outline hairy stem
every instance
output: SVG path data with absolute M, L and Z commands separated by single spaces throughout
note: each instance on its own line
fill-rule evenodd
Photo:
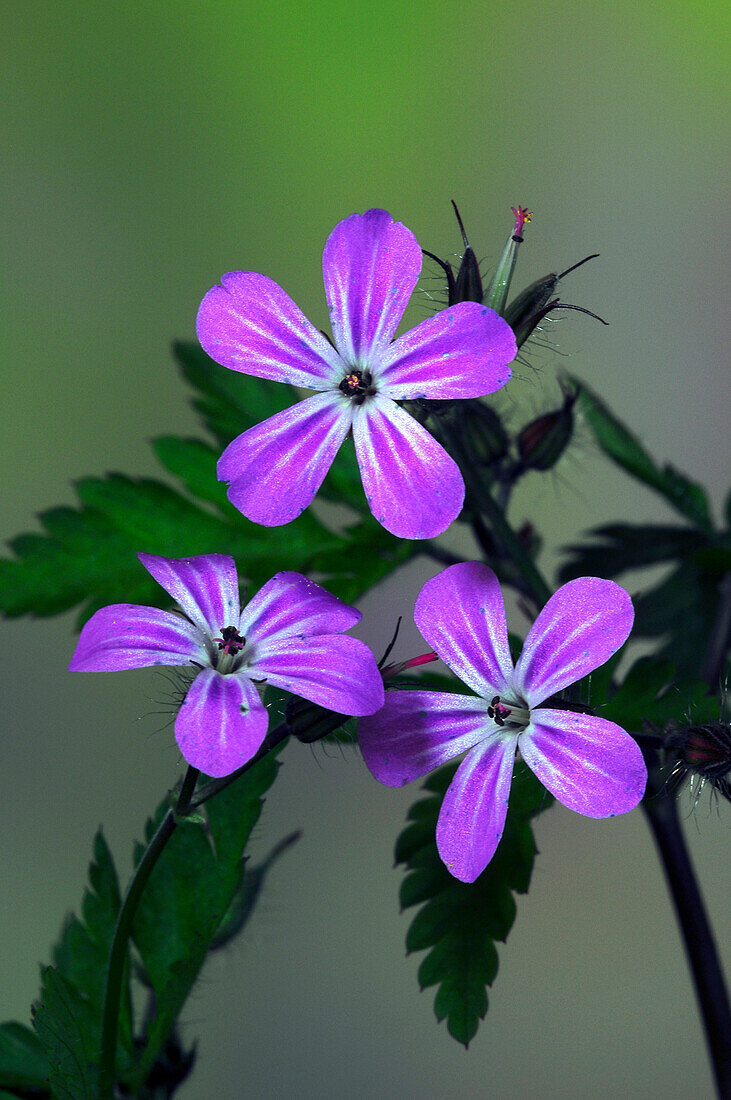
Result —
M 160 856 L 176 828 L 176 818 L 187 809 L 200 772 L 190 766 L 186 773 L 176 807 L 168 812 L 155 833 L 134 873 L 118 915 L 108 963 L 102 1020 L 101 1049 L 98 1082 L 100 1100 L 113 1100 L 114 1092 L 116 1049 L 123 974 L 127 960 L 129 939 L 135 914 L 146 884 Z
M 238 770 L 230 775 L 208 783 L 193 797 L 200 772 L 191 766 L 187 770 L 175 808 L 167 813 L 151 840 L 133 875 L 118 916 L 108 962 L 102 1021 L 101 1048 L 98 1081 L 98 1100 L 113 1100 L 114 1096 L 116 1049 L 123 976 L 128 954 L 128 946 L 135 915 L 145 887 L 156 864 L 177 827 L 178 820 L 232 783 L 264 757 L 289 734 L 286 724 L 282 723 L 268 734 L 258 752 Z
M 731 1015 L 728 996 L 712 932 L 680 823 L 676 798 L 667 789 L 657 768 L 651 765 L 647 793 L 642 802 L 660 857 L 682 935 L 700 1009 L 719 1096 L 722 1100 L 731 1095 Z

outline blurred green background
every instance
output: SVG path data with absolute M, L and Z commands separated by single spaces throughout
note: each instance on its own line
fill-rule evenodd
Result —
M 567 279 L 563 296 L 608 318 L 609 329 L 575 313 L 550 328 L 554 350 L 534 346 L 502 401 L 520 423 L 558 398 L 555 368 L 566 365 L 607 398 L 655 454 L 707 483 L 718 509 L 727 481 L 729 384 L 724 364 L 724 68 L 727 10 L 721 3 L 388 3 L 334 4 L 175 2 L 94 4 L 5 0 L 2 47 L 2 308 L 5 321 L 1 450 L 3 494 L 0 536 L 34 528 L 34 513 L 73 500 L 72 479 L 113 469 L 140 475 L 158 472 L 147 441 L 161 433 L 196 434 L 196 422 L 167 350 L 172 337 L 191 337 L 201 295 L 229 268 L 261 270 L 283 285 L 318 326 L 327 323 L 319 261 L 326 234 L 350 212 L 383 205 L 437 255 L 454 253 L 460 242 L 448 200 L 456 198 L 477 255 L 494 262 L 510 227 L 509 205 L 527 203 L 536 213 L 519 260 L 518 285 L 598 251 L 602 257 Z M 290 829 L 302 827 L 305 836 L 274 872 L 246 939 L 208 967 L 185 1012 L 186 1038 L 199 1037 L 199 1066 L 180 1099 L 259 1097 L 585 1097 L 709 1095 L 712 1087 L 690 982 L 648 832 L 639 813 L 607 823 L 587 821 L 557 806 L 537 824 L 541 856 L 501 963 L 487 1020 L 466 1055 L 432 1019 L 432 992 L 417 995 L 416 961 L 402 959 L 408 917 L 399 916 L 391 847 L 416 790 L 392 792 L 374 784 L 358 757 L 294 745 L 256 833 L 259 854 Z M 2 624 L 4 661 L 0 1019 L 24 1019 L 63 913 L 79 905 L 93 832 L 101 821 L 126 875 L 133 835 L 181 768 L 157 673 L 75 677 L 65 671 L 75 641 L 70 616 Z M 516 522 L 531 518 L 554 547 L 602 520 L 672 518 L 650 494 L 603 465 L 583 433 L 553 475 L 528 479 L 511 513 Z M 685 824 L 720 942 L 727 948 L 730 928 L 724 874 L 728 826 L 704 798 Z M 380 649 L 434 565 L 421 560 L 387 590 L 369 595 L 360 634 Z M 414 625 L 401 636 L 402 657 L 417 645 Z M 407 317 L 416 324 L 428 307 L 417 295 Z

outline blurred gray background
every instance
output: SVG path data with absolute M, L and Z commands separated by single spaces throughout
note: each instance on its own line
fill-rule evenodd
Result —
M 550 328 L 554 350 L 533 347 L 502 401 L 518 424 L 559 399 L 556 368 L 567 367 L 604 395 L 652 451 L 708 485 L 718 514 L 728 480 L 728 380 L 722 332 L 727 295 L 722 50 L 729 17 L 721 3 L 589 4 L 360 4 L 348 15 L 336 4 L 173 3 L 99 5 L 5 1 L 2 46 L 2 284 L 5 398 L 1 405 L 2 538 L 36 528 L 35 513 L 73 500 L 72 479 L 109 470 L 156 476 L 148 439 L 162 433 L 199 434 L 168 349 L 172 337 L 192 337 L 199 298 L 232 267 L 263 271 L 283 285 L 318 326 L 327 322 L 319 263 L 326 235 L 350 212 L 382 205 L 414 231 L 423 247 L 447 256 L 460 244 L 448 200 L 456 198 L 477 255 L 494 264 L 510 227 L 509 205 L 520 202 L 536 211 L 519 260 L 518 286 L 596 251 L 602 256 L 565 281 L 564 297 L 600 312 L 611 328 L 574 313 Z M 408 915 L 399 915 L 392 847 L 416 788 L 395 792 L 376 785 L 355 753 L 291 745 L 257 830 L 255 856 L 296 827 L 304 836 L 273 872 L 246 939 L 208 966 L 184 1013 L 186 1038 L 198 1037 L 199 1065 L 180 1100 L 241 1097 L 586 1097 L 711 1095 L 711 1081 L 690 980 L 652 844 L 640 813 L 595 823 L 556 806 L 537 823 L 540 857 L 501 961 L 487 1020 L 466 1054 L 433 1019 L 433 991 L 417 993 L 417 958 L 403 960 Z M 4 622 L 0 928 L 0 1019 L 24 1019 L 64 912 L 79 907 L 94 830 L 101 822 L 125 877 L 143 819 L 182 772 L 158 672 L 73 676 L 66 671 L 75 638 L 71 616 Z M 527 478 L 510 515 L 533 521 L 546 537 L 545 568 L 556 565 L 555 548 L 600 521 L 673 518 L 653 496 L 601 461 L 583 431 L 552 475 Z M 685 826 L 720 944 L 728 949 L 727 817 L 703 798 Z M 380 650 L 435 564 L 421 560 L 364 601 L 360 634 Z M 397 657 L 420 651 L 414 624 L 401 635 Z M 416 295 L 406 320 L 419 322 L 427 304 Z M 451 532 L 447 544 L 469 556 L 469 544 Z

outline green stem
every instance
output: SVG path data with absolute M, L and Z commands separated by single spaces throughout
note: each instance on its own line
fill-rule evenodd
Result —
M 189 766 L 185 775 L 176 807 L 167 813 L 151 840 L 134 874 L 119 912 L 109 956 L 102 1020 L 101 1049 L 98 1082 L 100 1100 L 113 1100 L 118 1026 L 123 976 L 128 954 L 128 943 L 136 910 L 147 882 L 161 854 L 175 830 L 178 817 L 187 811 L 200 771 Z
M 114 1094 L 116 1052 L 122 983 L 128 952 L 128 945 L 137 908 L 145 887 L 158 860 L 177 827 L 178 820 L 228 786 L 251 768 L 289 734 L 286 723 L 282 723 L 268 734 L 258 752 L 245 764 L 231 775 L 212 781 L 201 788 L 194 799 L 193 796 L 200 772 L 191 766 L 187 770 L 175 808 L 168 812 L 155 833 L 134 873 L 118 915 L 109 958 L 103 1008 L 98 1088 L 99 1100 L 113 1100 Z
M 642 804 L 658 850 L 682 935 L 702 1018 L 720 1100 L 731 1095 L 731 1010 L 715 942 L 678 816 L 677 800 L 667 789 L 660 774 L 651 764 L 647 793 Z
M 113 1100 L 118 1023 L 123 973 L 127 957 L 128 942 L 135 913 L 142 893 L 156 862 L 176 828 L 175 813 L 171 809 L 161 823 L 136 870 L 119 913 L 109 958 L 103 1010 L 100 1065 L 98 1082 L 100 1100 Z

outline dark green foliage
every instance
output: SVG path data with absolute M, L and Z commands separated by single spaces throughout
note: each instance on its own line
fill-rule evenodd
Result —
M 118 1074 L 135 1092 L 142 1087 L 158 1057 L 167 1060 L 176 1049 L 184 1061 L 178 1069 L 185 1075 L 185 1054 L 174 1039 L 176 1019 L 209 951 L 239 933 L 250 916 L 270 865 L 297 837 L 287 837 L 249 875 L 244 875 L 244 850 L 279 766 L 273 752 L 206 803 L 201 824 L 179 823 L 153 871 L 137 911 L 132 938 L 140 957 L 135 963 L 135 976 L 154 997 L 146 1013 L 143 1055 L 133 1037 L 129 973 L 123 982 L 116 1063 Z M 57 1100 L 94 1100 L 107 963 L 121 898 L 115 868 L 102 834 L 97 834 L 89 873 L 90 885 L 82 904 L 82 918 L 69 917 L 53 953 L 54 966 L 44 968 L 41 998 L 32 1010 L 35 1034 L 13 1022 L 0 1026 L 0 1089 L 39 1089 L 39 1095 L 48 1095 L 47 1079 Z M 147 841 L 170 807 L 166 800 L 146 828 Z M 138 863 L 145 848 L 138 844 L 135 854 Z
M 42 969 L 42 986 L 40 999 L 32 1008 L 33 1025 L 49 1063 L 50 1069 L 48 1078 L 54 1100 L 94 1100 L 95 1095 L 93 1066 L 98 1057 L 98 1021 L 94 1018 L 89 1004 L 72 984 L 66 981 L 54 966 Z
M 171 1033 L 181 1009 L 199 973 L 209 950 L 241 887 L 244 874 L 244 851 L 252 829 L 260 814 L 264 795 L 275 779 L 279 765 L 273 752 L 206 803 L 207 824 L 180 823 L 152 872 L 135 917 L 133 936 L 144 970 L 144 979 L 154 993 L 154 1011 L 147 1023 L 143 1061 L 127 1078 L 129 1084 L 139 1087 Z M 162 803 L 155 818 L 147 823 L 146 838 L 148 842 L 170 805 Z M 135 853 L 136 863 L 141 859 L 145 846 L 138 844 Z
M 406 934 L 407 951 L 429 950 L 417 971 L 421 988 L 436 985 L 435 1012 L 439 1022 L 446 1018 L 449 1033 L 467 1047 L 489 1007 L 486 988 L 493 983 L 499 967 L 495 941 L 505 941 L 514 921 L 516 909 L 513 893 L 527 893 L 536 850 L 530 820 L 554 801 L 530 771 L 520 761 L 516 764 L 504 834 L 492 861 L 474 884 L 465 884 L 452 877 L 440 859 L 435 842 L 436 825 L 443 796 L 458 766 L 451 764 L 433 773 L 423 785 L 430 795 L 414 804 L 409 812 L 409 823 L 396 842 L 395 859 L 408 869 L 399 894 L 402 908 L 421 905 Z
M 240 885 L 235 893 L 227 911 L 222 919 L 211 945 L 211 950 L 215 950 L 224 946 L 241 933 L 250 918 L 267 876 L 273 865 L 301 836 L 301 832 L 294 832 L 277 843 L 262 862 L 252 867 L 246 867 Z
M 625 570 L 671 562 L 675 566 L 658 581 L 633 595 L 635 614 L 633 636 L 663 639 L 655 657 L 672 660 L 681 676 L 701 675 L 703 671 L 720 601 L 719 588 L 725 574 L 731 567 L 731 555 L 728 534 L 708 534 L 688 527 L 614 524 L 592 530 L 590 534 L 596 541 L 594 545 L 569 547 L 570 557 L 559 573 L 561 582 L 580 576 L 620 577 Z
M 689 527 L 643 524 L 621 524 L 617 523 L 594 528 L 589 533 L 595 543 L 589 545 L 578 544 L 565 548 L 570 557 L 560 570 L 559 578 L 562 583 L 579 576 L 589 575 L 613 578 L 626 570 L 679 560 L 688 560 L 707 542 L 700 532 Z
M 675 667 L 673 661 L 659 660 L 653 657 L 643 657 L 635 662 L 616 691 L 599 711 L 602 717 L 609 719 L 629 731 L 642 731 L 644 720 L 662 728 L 668 722 L 681 720 L 686 716 L 695 722 L 714 721 L 718 705 L 715 696 L 709 695 L 707 683 L 697 679 L 675 680 Z
M 637 479 L 650 486 L 667 499 L 674 508 L 703 530 L 710 532 L 713 528 L 707 496 L 703 487 L 689 479 L 669 465 L 660 468 L 638 440 L 607 407 L 602 400 L 577 378 L 569 376 L 572 383 L 578 390 L 577 402 L 601 450 L 613 461 Z
M 364 593 L 396 568 L 416 555 L 419 547 L 418 543 L 395 538 L 370 517 L 345 530 L 337 545 L 331 549 L 319 551 L 313 554 L 310 560 L 309 569 L 320 573 L 319 580 L 331 592 L 347 602 L 354 602 L 360 599 Z
M 314 553 L 339 543 L 309 512 L 289 525 L 285 536 L 275 537 L 233 511 L 227 520 L 195 504 L 170 487 L 150 479 L 132 479 L 115 473 L 103 479 L 87 478 L 76 485 L 82 508 L 55 508 L 39 516 L 47 534 L 23 534 L 9 543 L 17 558 L 0 561 L 0 610 L 10 616 L 32 613 L 41 616 L 54 615 L 82 602 L 81 623 L 97 608 L 120 601 L 167 607 L 171 600 L 142 567 L 136 556 L 139 550 L 171 557 L 218 552 L 229 552 L 240 562 L 242 574 L 256 589 L 278 569 L 303 568 Z
M 43 1045 L 35 1033 L 20 1023 L 8 1022 L 0 1025 L 0 1098 L 11 1095 L 2 1089 L 35 1090 L 40 1094 L 47 1094 L 49 1088 L 47 1082 L 50 1066 L 45 1054 Z
M 136 560 L 139 551 L 174 557 L 211 553 L 229 553 L 236 559 L 241 580 L 254 592 L 277 571 L 292 569 L 306 574 L 316 570 L 333 593 L 351 602 L 416 551 L 416 545 L 389 535 L 368 513 L 351 443 L 342 448 L 342 460 L 334 467 L 324 495 L 349 504 L 365 517 L 341 535 L 332 532 L 309 510 L 284 527 L 266 528 L 248 521 L 227 501 L 225 485 L 216 480 L 216 464 L 224 445 L 240 432 L 291 404 L 299 395 L 290 387 L 238 374 L 214 363 L 194 344 L 179 344 L 174 348 L 186 379 L 198 389 L 194 404 L 218 442 L 215 447 L 201 440 L 162 436 L 153 442 L 154 451 L 167 472 L 182 482 L 183 492 L 155 479 L 135 479 L 114 473 L 102 478 L 86 477 L 75 485 L 81 506 L 52 508 L 38 516 L 44 532 L 19 535 L 8 543 L 15 557 L 0 561 L 0 611 L 9 616 L 28 614 L 52 616 L 80 604 L 79 626 L 101 606 L 124 601 L 168 608 L 171 600 Z
M 82 995 L 90 1009 L 90 1019 L 94 1021 L 94 1042 L 98 1041 L 98 1030 L 102 1009 L 108 957 L 121 902 L 116 871 L 111 854 L 100 830 L 94 838 L 93 860 L 89 867 L 89 878 L 91 889 L 86 891 L 82 904 L 82 920 L 72 914 L 66 921 L 59 941 L 53 949 L 53 962 L 59 973 Z M 130 997 L 128 991 L 122 1002 L 119 1031 L 120 1061 L 125 1055 L 131 1057 L 133 1047 Z
M 44 968 L 40 1002 L 33 1009 L 35 1031 L 41 1041 L 50 1067 L 50 1079 L 55 1095 L 76 1099 L 94 1095 L 92 1091 L 84 1091 L 95 1078 L 108 955 L 120 905 L 118 881 L 111 855 L 102 835 L 99 831 L 94 840 L 94 858 L 89 868 L 90 889 L 86 891 L 82 905 L 82 918 L 70 916 L 53 951 L 54 966 Z M 132 1056 L 133 1045 L 129 986 L 128 979 L 124 984 L 120 1018 L 118 1060 L 120 1065 L 126 1064 Z
M 222 448 L 245 430 L 290 406 L 300 399 L 297 390 L 287 384 L 275 383 L 245 375 L 215 363 L 196 342 L 175 341 L 172 349 L 183 376 L 196 392 L 193 404 L 207 428 Z

